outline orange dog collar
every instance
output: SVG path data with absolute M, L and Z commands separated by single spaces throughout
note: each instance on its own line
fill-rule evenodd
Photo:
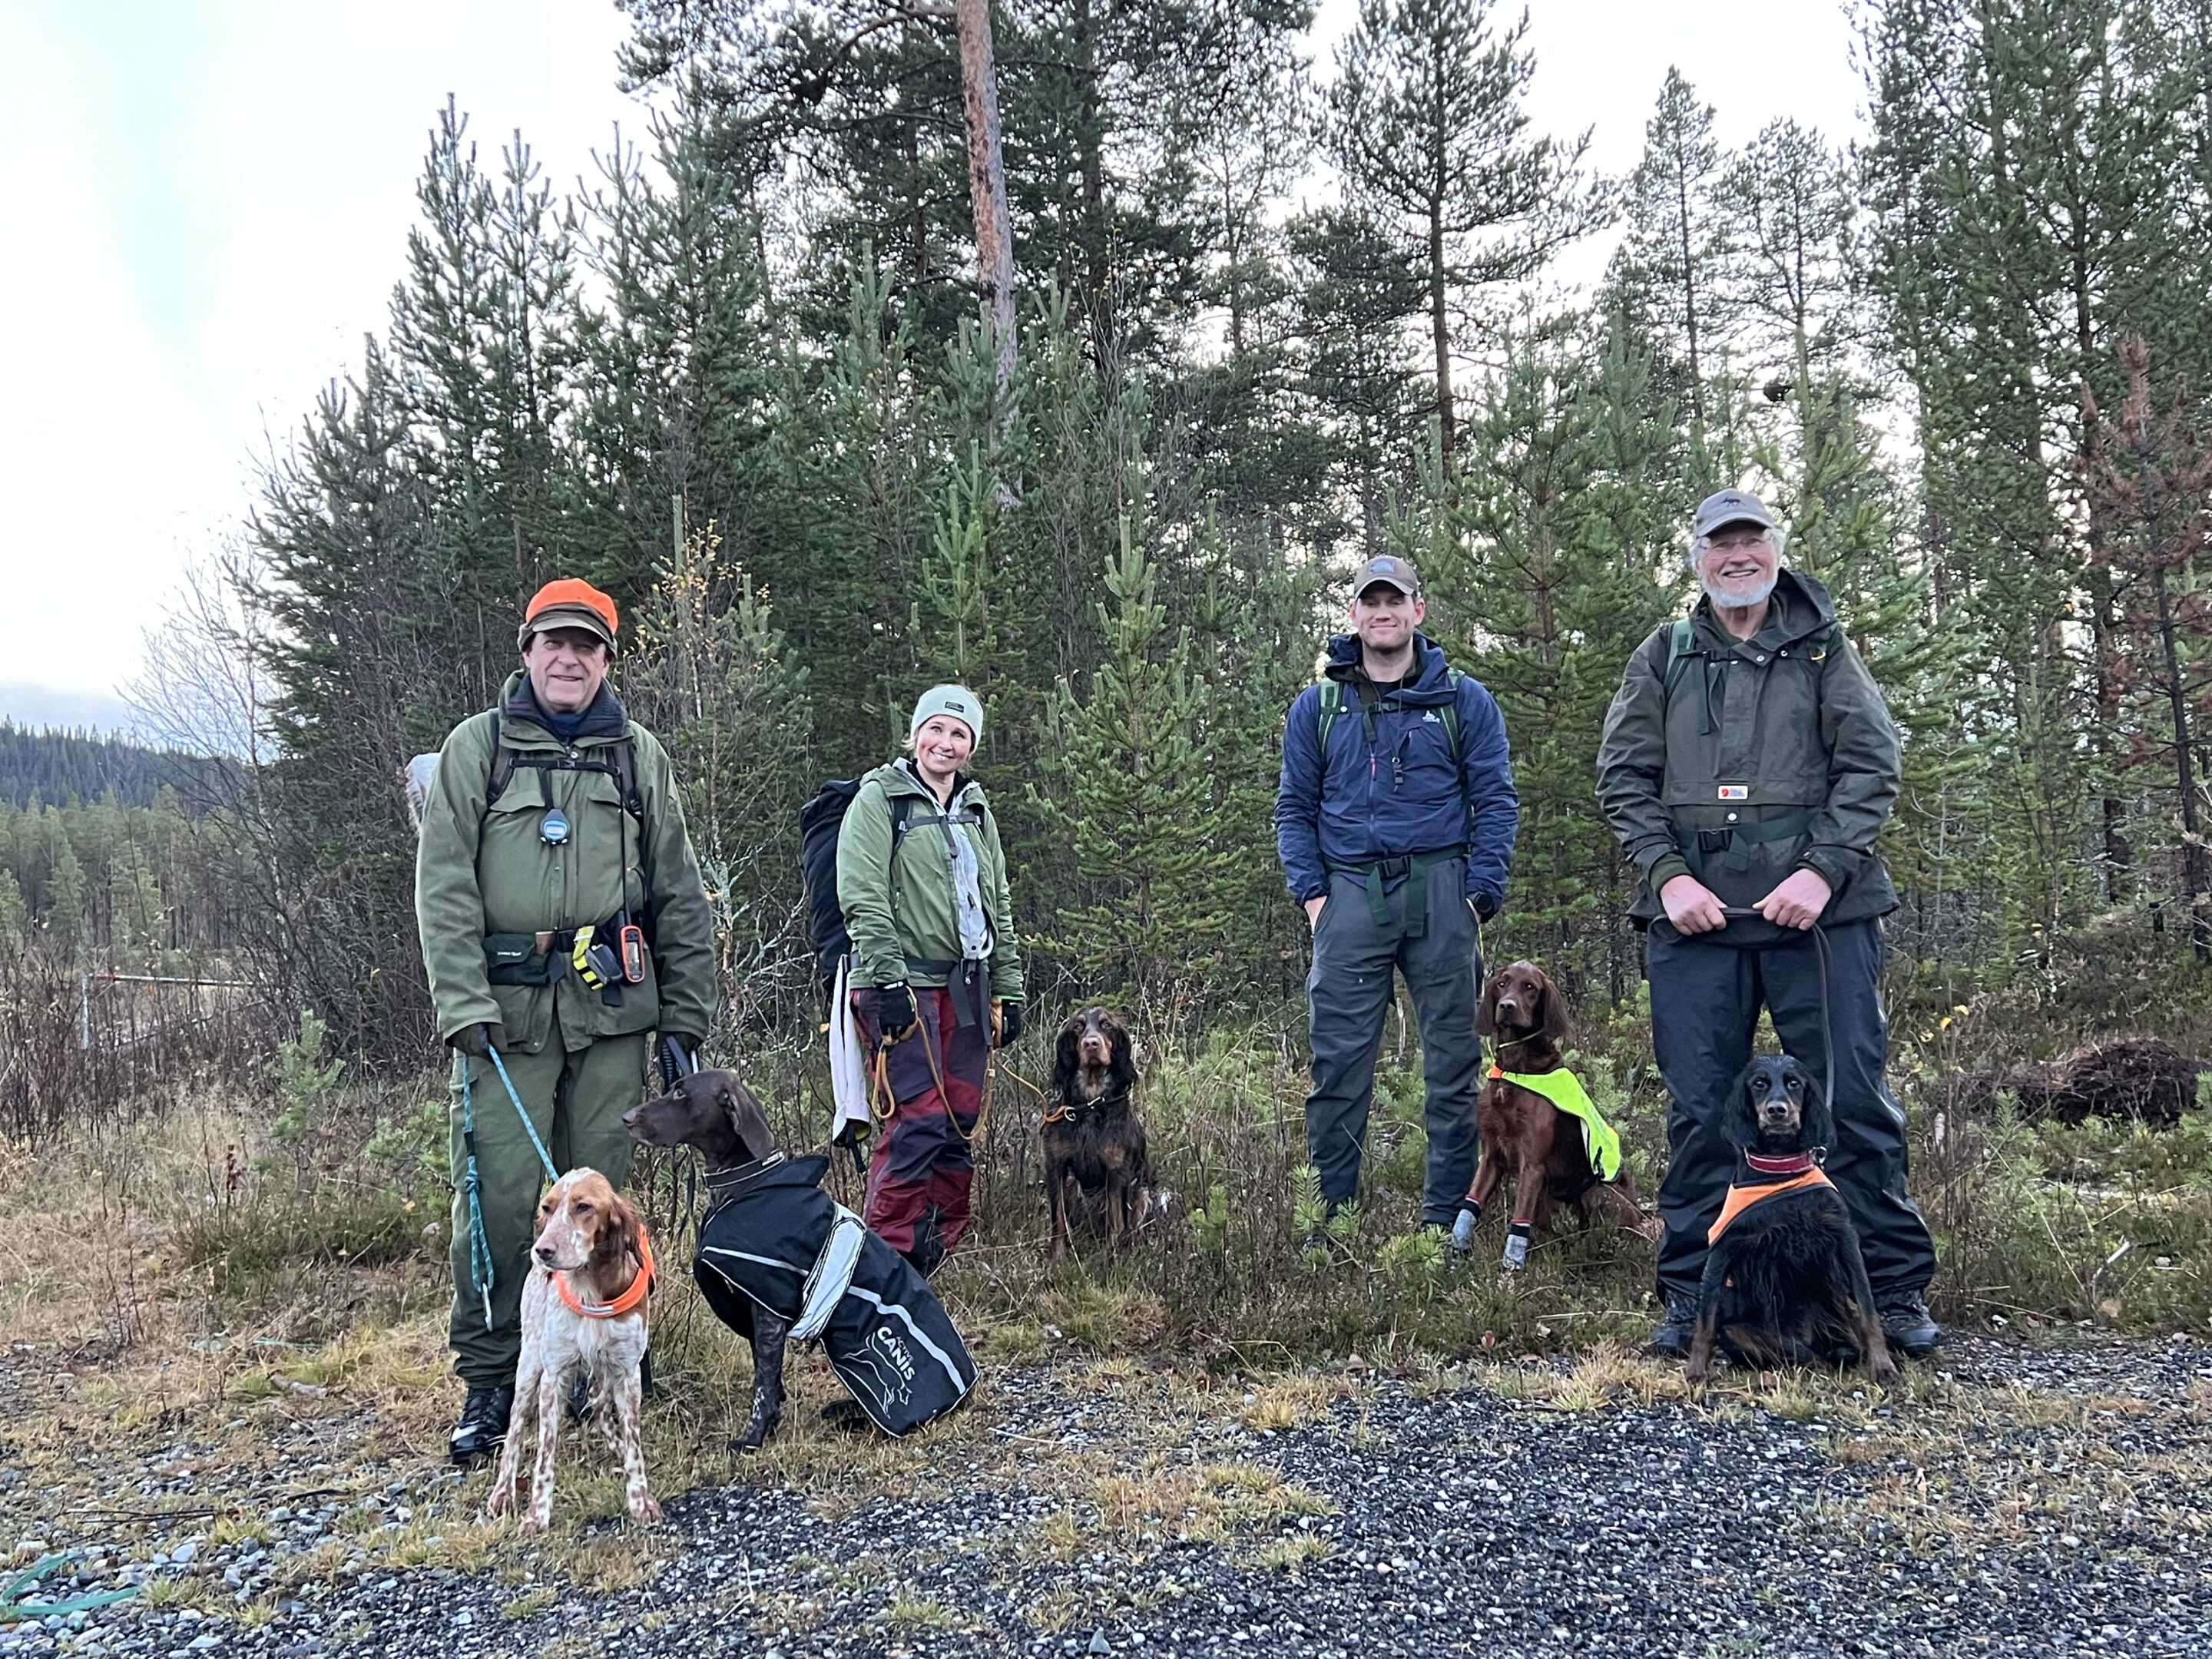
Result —
M 654 1272 L 654 1265 L 646 1230 L 641 1221 L 638 1234 L 640 1268 L 627 1289 L 609 1304 L 585 1304 L 573 1287 L 568 1272 L 554 1274 L 554 1286 L 565 1306 L 572 1312 L 586 1318 L 610 1319 L 629 1314 L 643 1305 L 650 1289 Z
M 1771 1184 L 1748 1187 L 1730 1185 L 1721 1214 L 1708 1232 L 1708 1247 L 1716 1243 L 1733 1221 L 1755 1205 L 1780 1194 L 1815 1186 L 1833 1187 L 1824 1170 L 1815 1167 L 1791 1179 Z

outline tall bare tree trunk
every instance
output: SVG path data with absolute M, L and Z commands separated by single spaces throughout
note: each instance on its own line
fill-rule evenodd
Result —
M 1001 143 L 994 56 L 988 0 L 957 0 L 956 11 L 969 164 L 969 176 L 978 261 L 978 284 L 996 358 L 998 386 L 1002 398 L 1011 398 L 1016 367 L 1014 270 Z

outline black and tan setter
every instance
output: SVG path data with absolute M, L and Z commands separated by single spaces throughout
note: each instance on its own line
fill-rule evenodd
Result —
M 1480 1155 L 1472 1186 L 1462 1205 L 1462 1243 L 1510 1172 L 1515 1182 L 1514 1203 L 1504 1266 L 1517 1271 L 1533 1233 L 1547 1226 L 1558 1205 L 1572 1205 L 1586 1224 L 1602 1213 L 1648 1238 L 1656 1237 L 1656 1223 L 1644 1217 L 1638 1200 L 1632 1176 L 1624 1164 L 1613 1181 L 1603 1180 L 1593 1166 L 1580 1121 L 1540 1094 L 1508 1080 L 1501 1073 L 1542 1075 L 1563 1069 L 1561 1046 L 1571 1035 L 1571 1021 L 1564 997 L 1548 976 L 1534 963 L 1523 959 L 1498 971 L 1485 986 L 1477 1012 L 1476 1031 L 1493 1039 L 1492 1072 L 1479 1096 L 1477 1108 Z
M 1079 1198 L 1086 1212 L 1101 1212 L 1104 1235 L 1116 1247 L 1128 1243 L 1150 1212 L 1154 1198 L 1145 1131 L 1133 1102 L 1138 1078 L 1127 1026 L 1116 1013 L 1096 1004 L 1072 1014 L 1059 1035 L 1042 1130 L 1052 1257 L 1062 1258 L 1070 1246 L 1070 1212 Z
M 1759 1365 L 1863 1358 L 1875 1382 L 1893 1382 L 1899 1371 L 1887 1347 L 1856 1233 L 1841 1196 L 1819 1164 L 1832 1131 L 1833 1115 L 1806 1066 L 1787 1055 L 1754 1058 L 1735 1084 L 1723 1115 L 1722 1130 L 1738 1152 L 1737 1169 L 1720 1218 L 1712 1228 L 1685 1376 L 1694 1383 L 1706 1378 L 1717 1343 L 1744 1363 Z

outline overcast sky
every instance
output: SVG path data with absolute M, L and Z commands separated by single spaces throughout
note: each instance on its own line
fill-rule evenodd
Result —
M 0 256 L 0 562 L 17 614 L 14 659 L 0 667 L 0 716 L 29 709 L 27 686 L 94 694 L 118 686 L 137 672 L 140 639 L 191 561 L 205 556 L 250 504 L 257 458 L 288 440 L 322 386 L 357 362 L 363 334 L 381 329 L 414 210 L 411 191 L 435 112 L 452 93 L 489 153 L 520 126 L 556 181 L 573 183 L 619 122 L 636 132 L 641 113 L 615 89 L 612 58 L 623 21 L 609 0 L 0 0 L 0 106 L 11 115 L 0 176 L 11 234 Z M 1838 138 L 1856 136 L 1863 95 L 1841 0 L 1708 0 L 1692 8 L 1635 0 L 1547 0 L 1533 9 L 1535 125 L 1563 135 L 1594 126 L 1592 161 L 1607 173 L 1632 167 L 1666 68 L 1677 63 L 1717 111 L 1723 140 L 1735 144 L 1783 114 Z M 1316 46 L 1322 70 L 1356 0 L 1324 0 Z

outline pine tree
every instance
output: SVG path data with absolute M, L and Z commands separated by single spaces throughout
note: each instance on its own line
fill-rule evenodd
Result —
M 1357 23 L 1338 53 L 1339 78 L 1330 90 L 1327 147 L 1353 202 L 1425 285 L 1441 450 L 1448 467 L 1455 457 L 1457 425 L 1452 383 L 1455 309 L 1473 290 L 1532 276 L 1556 248 L 1592 227 L 1593 215 L 1575 175 L 1588 136 L 1565 145 L 1524 136 L 1523 99 L 1534 70 L 1534 56 L 1522 50 L 1527 18 L 1493 37 L 1487 0 L 1362 0 Z
M 1701 102 L 1679 69 L 1670 65 L 1654 113 L 1645 125 L 1645 150 L 1627 183 L 1626 232 L 1609 273 L 1614 303 L 1635 311 L 1638 323 L 1665 340 L 1680 367 L 1680 384 L 1698 443 L 1710 426 L 1705 389 L 1717 344 L 1726 337 L 1728 319 L 1721 289 L 1729 245 L 1726 216 L 1714 197 L 1725 161 L 1713 132 L 1715 111 Z
M 1112 603 L 1098 606 L 1108 652 L 1083 689 L 1064 678 L 1048 713 L 1041 789 L 1031 789 L 1031 805 L 1045 823 L 1072 842 L 1079 885 L 1060 896 L 1054 935 L 1038 941 L 1044 950 L 1067 958 L 1085 988 L 1126 988 L 1157 1018 L 1200 994 L 1206 975 L 1224 962 L 1230 920 L 1219 898 L 1232 854 L 1214 813 L 1206 765 L 1208 708 L 1204 682 L 1194 674 L 1189 630 L 1170 629 L 1139 518 L 1123 517 L 1117 556 L 1108 562 L 1103 581 Z

